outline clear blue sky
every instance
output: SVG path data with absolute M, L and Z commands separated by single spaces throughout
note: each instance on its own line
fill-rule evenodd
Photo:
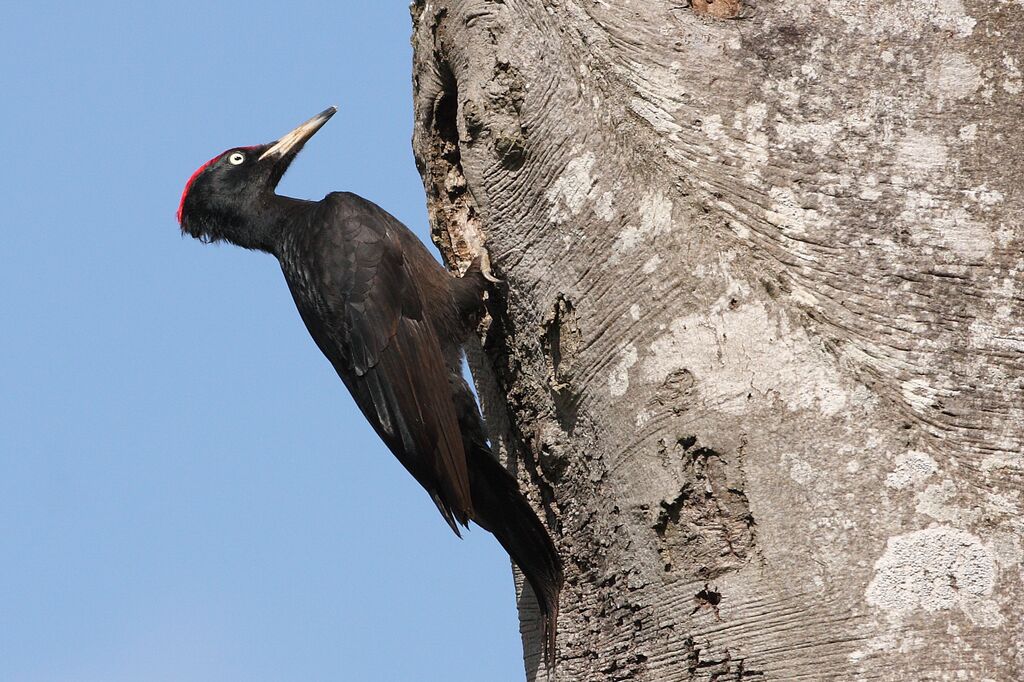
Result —
M 422 490 L 378 442 L 302 326 L 275 262 L 268 256 L 181 238 L 174 215 L 184 182 L 197 166 L 226 147 L 268 142 L 332 103 L 341 110 L 308 146 L 279 187 L 284 194 L 317 199 L 332 190 L 350 190 L 374 200 L 426 237 L 424 196 L 411 153 L 410 23 L 406 0 L 313 3 L 175 2 L 6 3 L 0 22 L 0 134 L 2 141 L 0 289 L 0 679 L 5 682 L 316 681 L 322 680 L 499 681 L 524 679 L 510 567 L 498 544 L 479 528 L 457 541 Z

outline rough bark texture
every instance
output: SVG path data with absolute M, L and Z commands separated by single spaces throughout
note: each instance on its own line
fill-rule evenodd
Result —
M 528 678 L 567 680 L 1023 679 L 1021 490 L 1024 479 L 1024 155 L 1024 2 L 1017 0 L 774 1 L 699 0 L 431 0 L 414 3 L 415 151 L 425 180 L 435 237 L 454 268 L 486 244 L 496 273 L 507 282 L 473 361 L 492 435 L 552 528 L 566 564 L 556 674 L 542 669 L 531 600 L 521 600 Z

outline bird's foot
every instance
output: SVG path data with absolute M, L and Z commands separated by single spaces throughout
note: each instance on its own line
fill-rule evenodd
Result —
M 501 284 L 505 281 L 494 276 L 491 269 L 489 253 L 486 249 L 481 249 L 472 262 L 466 273 L 467 274 L 475 270 L 486 280 L 495 284 Z

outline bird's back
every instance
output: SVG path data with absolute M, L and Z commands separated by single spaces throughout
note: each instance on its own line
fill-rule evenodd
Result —
M 281 261 L 297 305 L 314 339 L 335 367 L 364 414 L 393 453 L 422 484 L 454 531 L 471 519 L 495 535 L 526 575 L 544 612 L 545 650 L 551 657 L 562 576 L 560 561 L 547 531 L 519 489 L 517 481 L 495 459 L 487 442 L 480 413 L 456 359 L 464 336 L 465 317 L 479 301 L 484 281 L 477 271 L 470 280 L 453 278 L 433 259 L 419 240 L 403 225 L 375 205 L 350 193 L 329 194 L 294 241 L 295 267 Z
M 335 193 L 310 206 L 304 221 L 296 221 L 295 234 L 288 236 L 279 258 L 297 307 L 314 340 L 342 378 L 363 413 L 393 453 L 428 492 L 455 531 L 457 523 L 465 525 L 473 514 L 460 427 L 451 395 L 451 367 L 446 360 L 443 337 L 439 336 L 429 313 L 423 278 L 449 277 L 408 229 L 376 205 L 350 193 Z M 413 248 L 406 239 L 416 240 Z

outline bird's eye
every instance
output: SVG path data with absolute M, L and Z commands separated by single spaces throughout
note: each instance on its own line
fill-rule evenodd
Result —
M 233 165 L 238 165 L 242 164 L 245 160 L 245 156 L 240 152 L 233 152 L 228 158 L 228 162 Z

